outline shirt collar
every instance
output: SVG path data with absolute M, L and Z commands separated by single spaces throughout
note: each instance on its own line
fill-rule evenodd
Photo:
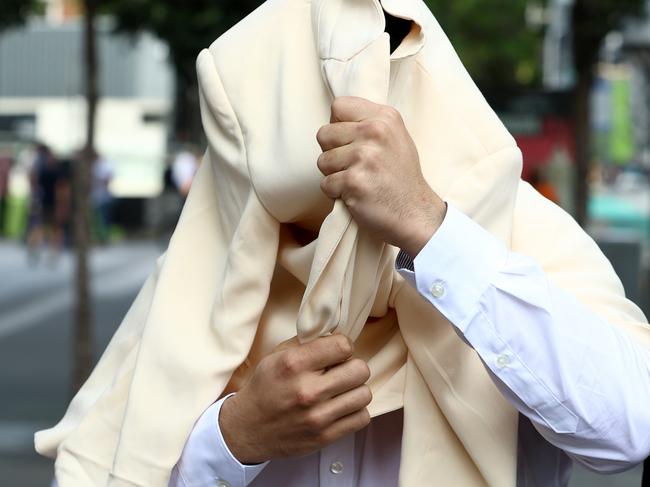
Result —
M 312 20 L 318 52 L 321 59 L 335 59 L 341 61 L 346 61 L 371 44 L 385 31 L 385 20 L 383 10 L 396 17 L 413 21 L 415 25 L 391 57 L 395 59 L 413 55 L 420 51 L 425 41 L 426 26 L 430 15 L 427 8 L 421 0 L 312 0 Z

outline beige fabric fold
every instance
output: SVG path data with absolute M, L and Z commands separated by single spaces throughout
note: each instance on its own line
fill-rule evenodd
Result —
M 168 250 L 141 291 L 87 383 L 75 397 L 60 424 L 36 435 L 37 451 L 56 458 L 57 479 L 62 487 L 95 485 L 164 487 L 195 421 L 208 406 L 226 392 L 239 389 L 257 363 L 279 343 L 296 335 L 303 342 L 331 333 L 343 333 L 355 340 L 358 355 L 369 362 L 374 399 L 369 409 L 374 416 L 404 407 L 400 485 L 515 486 L 517 411 L 499 394 L 476 353 L 459 338 L 451 324 L 398 275 L 393 266 L 397 250 L 371 238 L 357 226 L 342 202 L 331 203 L 319 189 L 317 129 L 328 121 L 332 96 L 356 95 L 398 108 L 419 150 L 423 172 L 431 187 L 514 250 L 538 259 L 552 282 L 570 291 L 597 313 L 650 346 L 648 328 L 640 311 L 625 299 L 618 280 L 591 240 L 564 214 L 520 182 L 521 156 L 514 142 L 471 81 L 439 25 L 419 0 L 270 0 L 200 54 L 197 62 L 204 128 L 210 144 Z M 413 30 L 391 56 L 381 7 L 393 15 L 414 21 Z M 296 230 L 297 225 L 318 230 L 317 239 L 306 243 Z

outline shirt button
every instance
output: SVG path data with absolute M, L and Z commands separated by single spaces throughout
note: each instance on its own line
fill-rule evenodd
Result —
M 437 281 L 432 285 L 431 289 L 431 293 L 435 298 L 439 298 L 443 297 L 445 293 L 445 289 L 444 285 L 441 281 Z
M 227 481 L 221 479 L 217 479 L 216 483 L 216 487 L 231 487 L 231 484 Z
M 333 474 L 340 474 L 343 470 L 343 465 L 340 461 L 336 461 L 330 464 L 330 472 Z
M 510 364 L 511 360 L 509 355 L 505 354 L 502 354 L 498 356 L 496 361 L 498 368 L 502 368 L 501 369 L 506 367 Z

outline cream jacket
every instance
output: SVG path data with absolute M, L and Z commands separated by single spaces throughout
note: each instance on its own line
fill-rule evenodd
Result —
M 279 342 L 297 335 L 302 342 L 335 331 L 349 335 L 372 370 L 373 416 L 404 407 L 400 485 L 519 486 L 517 452 L 522 443 L 518 412 L 499 394 L 476 353 L 457 336 L 449 322 L 394 271 L 395 249 L 373 239 L 358 228 L 340 200 L 333 204 L 320 192 L 316 160 L 320 151 L 314 134 L 328 121 L 333 96 L 355 95 L 395 106 L 401 113 L 419 151 L 423 172 L 432 188 L 515 251 L 535 258 L 554 284 L 569 291 L 596 313 L 650 347 L 650 331 L 638 309 L 625 298 L 619 281 L 597 247 L 567 215 L 520 182 L 521 155 L 515 143 L 468 76 L 442 30 L 421 0 L 291 0 L 270 0 L 200 53 L 197 63 L 203 120 L 209 146 L 168 250 L 140 292 L 99 363 L 57 427 L 36 434 L 37 451 L 56 458 L 56 476 L 61 487 L 98 485 L 164 487 L 195 421 L 208 406 L 227 391 L 236 390 L 257 362 Z M 415 27 L 391 56 L 382 7 L 392 15 L 413 20 Z M 296 237 L 290 222 L 319 231 L 317 239 L 305 245 Z M 545 404 L 550 416 L 562 404 Z

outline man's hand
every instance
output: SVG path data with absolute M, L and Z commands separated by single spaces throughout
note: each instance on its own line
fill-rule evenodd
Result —
M 241 463 L 259 463 L 276 458 L 299 456 L 314 452 L 350 433 L 356 432 L 369 424 L 370 417 L 366 407 L 372 399 L 370 389 L 365 383 L 371 374 L 365 361 L 352 358 L 353 346 L 350 340 L 341 334 L 316 339 L 308 344 L 286 347 L 266 357 L 259 363 L 250 380 L 237 394 L 226 400 L 222 406 L 219 420 L 221 431 L 230 450 Z
M 318 167 L 325 176 L 321 183 L 322 191 L 331 198 L 341 198 L 357 222 L 379 238 L 406 251 L 411 257 L 415 257 L 442 223 L 446 210 L 446 205 L 427 184 L 421 172 L 417 150 L 399 113 L 391 107 L 376 104 L 362 98 L 342 97 L 334 100 L 331 110 L 331 123 L 318 130 L 317 139 L 323 151 L 318 160 Z

